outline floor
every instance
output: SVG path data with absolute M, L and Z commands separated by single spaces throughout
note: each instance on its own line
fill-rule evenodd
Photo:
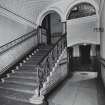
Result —
M 101 91 L 102 92 L 103 92 L 101 88 L 100 88 L 100 84 L 98 84 L 97 75 L 97 73 L 95 72 L 74 72 L 72 78 L 70 78 L 65 82 L 55 91 L 48 97 L 49 105 L 105 105 L 105 101 L 104 103 L 102 102 L 105 98 L 105 95 L 101 96 L 100 89 Z

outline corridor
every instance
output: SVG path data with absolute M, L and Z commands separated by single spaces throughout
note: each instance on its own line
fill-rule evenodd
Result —
M 100 81 L 100 85 L 99 82 L 100 79 L 98 78 L 97 80 L 97 73 L 95 72 L 74 72 L 72 78 L 70 78 L 65 82 L 57 89 L 56 90 L 56 91 L 49 96 L 49 105 L 104 105 L 105 103 L 103 102 L 105 97 L 104 96 L 102 83 Z

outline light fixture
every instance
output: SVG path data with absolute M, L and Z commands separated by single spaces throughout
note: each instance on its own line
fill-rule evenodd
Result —
M 83 46 L 86 46 L 88 44 L 84 43 L 83 42 Z

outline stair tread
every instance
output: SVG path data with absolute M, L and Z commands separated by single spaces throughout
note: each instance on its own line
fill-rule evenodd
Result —
M 36 104 L 32 104 L 27 102 L 23 102 L 11 99 L 4 97 L 0 97 L 0 105 L 34 105 Z
M 33 86 L 37 86 L 37 84 L 35 83 L 24 82 L 18 81 L 5 81 L 5 83 L 13 83 L 20 84 Z
M 5 80 L 15 80 L 20 81 L 21 79 L 21 83 L 23 80 L 25 82 L 26 81 L 35 82 L 35 80 L 33 79 L 22 79 L 18 77 L 8 77 L 10 78 L 5 78 Z
M 19 68 L 21 71 L 22 69 L 25 70 L 23 69 L 28 70 L 35 70 L 36 65 L 25 65 Z
M 13 89 L 13 90 L 27 92 L 32 93 L 34 91 L 35 87 L 36 86 L 23 85 L 23 84 L 9 83 L 0 83 L 0 90 L 2 88 L 9 89 Z
M 23 92 L 19 92 L 12 90 L 4 89 L 0 89 L 0 97 L 6 97 L 10 99 L 19 100 L 25 102 L 29 102 L 29 100 L 32 96 L 33 94 Z
M 34 67 L 34 70 L 29 69 L 31 70 L 23 70 L 25 69 L 21 70 L 21 69 L 13 71 L 16 72 L 12 74 L 19 73 L 34 73 L 32 74 L 36 73 L 37 69 L 36 71 Z
M 43 57 L 46 53 L 44 54 L 36 54 L 33 56 L 31 57 L 34 58 L 39 58 Z
M 52 45 L 43 45 L 38 48 L 40 49 L 48 49 L 52 47 Z
M 40 59 L 38 60 L 30 60 L 25 63 L 37 63 L 41 60 Z
M 31 69 L 25 68 L 27 69 L 23 68 L 24 69 L 20 68 L 18 69 L 20 70 L 15 70 L 15 72 L 22 72 L 20 73 L 27 72 L 36 72 L 37 70 L 35 68 Z
M 37 73 L 35 72 L 14 72 L 16 73 L 11 73 L 11 75 L 22 76 L 31 76 L 34 77 L 32 76 L 37 76 Z
M 11 82 L 23 84 L 31 85 L 35 85 L 37 80 L 33 79 L 22 79 L 24 78 L 20 79 L 22 78 L 11 77 L 9 78 L 5 78 L 5 82 Z
M 36 74 L 36 71 L 33 70 L 32 72 L 27 71 L 17 70 L 18 71 L 14 71 L 16 72 L 11 74 L 21 74 L 22 73 L 27 75 L 28 74 Z
M 10 75 L 10 77 L 15 78 L 28 79 L 36 79 L 38 77 L 32 76 L 28 76 L 16 75 Z
M 37 65 L 40 61 L 41 60 L 37 61 L 30 61 L 32 60 L 29 61 L 24 64 L 23 63 L 23 67 L 25 65 Z
M 30 58 L 30 60 L 35 61 L 36 60 L 40 60 L 42 58 L 38 56 L 32 56 L 34 57 Z

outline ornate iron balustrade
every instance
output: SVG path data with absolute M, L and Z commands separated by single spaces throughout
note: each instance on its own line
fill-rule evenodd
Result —
M 41 96 L 40 95 L 40 90 L 43 86 L 43 84 L 47 79 L 47 78 L 50 74 L 50 73 L 53 69 L 58 59 L 62 53 L 62 52 L 66 46 L 66 35 L 62 35 L 60 39 L 56 42 L 48 53 L 43 57 L 42 61 L 38 64 L 37 69 L 37 79 L 38 77 L 37 82 L 38 82 L 37 85 L 38 83 L 37 90 L 37 95 Z
M 15 46 L 18 44 L 19 44 L 31 37 L 37 35 L 37 33 L 36 29 L 31 32 L 29 32 L 29 33 L 22 36 L 4 45 L 0 47 L 0 54 L 1 54 L 6 51 Z

